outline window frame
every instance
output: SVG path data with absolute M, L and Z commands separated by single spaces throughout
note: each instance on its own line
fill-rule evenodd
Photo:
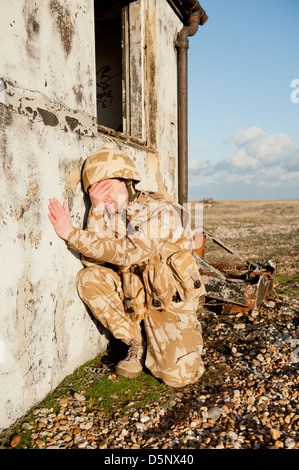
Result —
M 143 147 L 147 146 L 147 133 L 148 125 L 146 107 L 147 109 L 146 88 L 146 54 L 147 48 L 145 42 L 146 41 L 144 32 L 145 26 L 143 0 L 121 2 L 121 53 L 122 83 L 122 132 L 117 130 L 103 125 L 99 122 L 97 105 L 97 118 L 98 130 L 103 133 L 119 138 Z M 95 55 L 97 52 L 97 44 L 95 44 Z

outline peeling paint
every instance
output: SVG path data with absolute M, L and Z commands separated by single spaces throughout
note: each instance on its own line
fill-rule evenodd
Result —
M 14 213 L 11 209 L 10 215 L 13 216 L 17 220 L 21 219 L 26 211 L 28 211 L 29 207 L 29 205 L 26 201 L 24 204 L 19 207 L 20 208 L 14 211 Z
M 36 180 L 35 181 L 34 179 L 29 182 L 29 186 L 28 190 L 26 194 L 26 200 L 18 209 L 14 210 L 11 208 L 10 212 L 10 216 L 15 218 L 15 220 L 17 220 L 21 219 L 24 215 L 24 213 L 28 211 L 31 205 L 37 202 L 37 198 L 39 186 Z
M 36 7 L 32 9 L 31 6 L 32 2 L 27 0 L 26 0 L 24 4 L 23 11 L 23 16 L 24 18 L 27 35 L 28 40 L 32 40 L 38 33 L 39 35 L 40 27 L 39 23 L 37 20 L 38 11 L 38 7 Z
M 62 6 L 57 0 L 51 0 L 50 4 L 50 8 L 56 20 L 56 24 L 59 31 L 62 43 L 65 51 L 65 55 L 68 56 L 70 52 L 74 30 L 74 27 L 72 23 L 71 18 L 70 10 L 66 7 Z
M 39 341 L 43 336 L 44 326 L 42 326 L 42 317 L 38 314 L 39 310 L 39 305 L 43 296 L 35 297 L 34 292 L 39 292 L 39 285 L 35 285 L 28 279 L 29 273 L 24 272 L 18 285 L 17 296 L 17 310 L 16 329 L 19 333 L 20 341 L 14 352 L 17 366 L 21 370 L 24 381 L 24 385 L 26 388 L 38 383 L 43 377 L 45 373 L 45 369 L 42 365 L 44 354 L 38 348 Z
M 176 170 L 176 161 L 174 156 L 169 154 L 168 155 L 168 163 L 170 172 L 173 177 L 175 176 Z
M 60 103 L 55 103 L 39 93 L 28 90 L 21 89 L 15 84 L 7 80 L 5 93 L 6 101 L 6 106 L 3 107 L 3 111 L 0 115 L 1 122 L 9 126 L 12 120 L 11 111 L 25 116 L 31 123 L 40 121 L 46 126 L 56 127 L 60 130 L 74 132 L 81 136 L 88 136 L 95 137 L 97 134 L 97 128 L 96 121 L 94 117 L 85 113 L 70 109 Z
M 67 200 L 70 207 L 74 206 L 73 205 L 73 201 L 74 195 L 78 185 L 81 183 L 81 175 L 82 167 L 84 159 L 83 158 L 79 160 L 74 162 L 67 162 L 61 161 L 59 164 L 59 169 L 61 172 L 61 179 L 64 185 L 64 196 Z
M 42 232 L 40 231 L 36 234 L 35 235 L 33 231 L 31 231 L 28 238 L 31 244 L 34 245 L 35 249 L 38 247 L 42 238 Z
M 5 129 L 11 125 L 12 121 L 12 111 L 4 104 L 0 103 L 0 146 L 2 165 L 2 170 L 5 175 L 9 178 L 10 177 L 10 173 L 12 162 L 13 157 L 11 153 L 7 148 L 7 137 L 5 131 Z M 5 94 L 5 89 L 3 89 L 3 94 Z
M 73 87 L 72 89 L 75 95 L 77 104 L 81 104 L 82 102 L 83 97 L 83 93 L 82 92 L 83 88 L 81 84 L 78 85 Z
M 37 107 L 37 110 L 42 118 L 44 125 L 51 126 L 57 126 L 59 122 L 57 117 L 54 113 L 44 109 Z M 26 109 L 28 110 L 28 106 Z M 30 109 L 29 107 L 29 111 L 30 113 Z
M 29 188 L 27 192 L 27 196 L 31 204 L 32 203 L 36 201 L 36 200 L 39 187 L 38 182 L 34 179 L 29 182 Z
M 38 19 L 38 8 L 31 9 L 31 2 L 26 1 L 23 10 L 23 14 L 27 36 L 26 41 L 26 49 L 28 56 L 34 60 L 38 59 L 39 55 L 38 43 L 37 38 L 39 34 L 40 30 L 40 25 Z
M 67 116 L 66 115 L 65 119 L 71 131 L 75 130 L 79 123 L 79 122 L 76 118 Z
M 148 141 L 151 146 L 156 147 L 157 143 L 156 138 L 157 129 L 156 128 L 157 111 L 156 82 L 156 47 L 157 49 L 155 30 L 155 25 L 151 23 L 148 10 L 146 13 L 147 18 L 146 21 L 146 44 L 148 45 L 146 49 L 146 82 L 147 86 L 148 106 L 149 113 L 148 122 Z

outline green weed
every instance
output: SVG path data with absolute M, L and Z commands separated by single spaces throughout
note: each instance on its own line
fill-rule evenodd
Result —
M 85 391 L 85 396 L 88 401 L 88 408 L 96 409 L 95 407 L 106 413 L 112 413 L 117 409 L 122 414 L 130 412 L 134 407 L 134 410 L 142 408 L 147 404 L 152 403 L 159 400 L 162 395 L 166 393 L 167 387 L 152 376 L 144 372 L 137 378 L 133 379 L 129 379 L 122 377 L 118 377 L 111 380 L 108 371 L 100 380 L 92 383 Z
M 298 295 L 299 293 L 299 272 L 294 272 L 296 273 L 276 273 L 274 279 L 276 284 L 278 284 L 276 291 L 281 294 L 290 295 Z

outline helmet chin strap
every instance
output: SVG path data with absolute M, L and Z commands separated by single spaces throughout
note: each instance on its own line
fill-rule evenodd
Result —
M 126 179 L 125 182 L 128 193 L 128 198 L 129 202 L 133 202 L 139 196 L 141 191 L 135 191 L 133 194 L 132 187 L 132 180 L 130 180 Z

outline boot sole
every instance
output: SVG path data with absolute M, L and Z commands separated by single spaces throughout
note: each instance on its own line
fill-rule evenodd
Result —
M 135 378 L 142 374 L 142 368 L 140 371 L 134 372 L 129 371 L 120 367 L 116 367 L 115 371 L 116 375 L 122 376 L 128 378 Z

